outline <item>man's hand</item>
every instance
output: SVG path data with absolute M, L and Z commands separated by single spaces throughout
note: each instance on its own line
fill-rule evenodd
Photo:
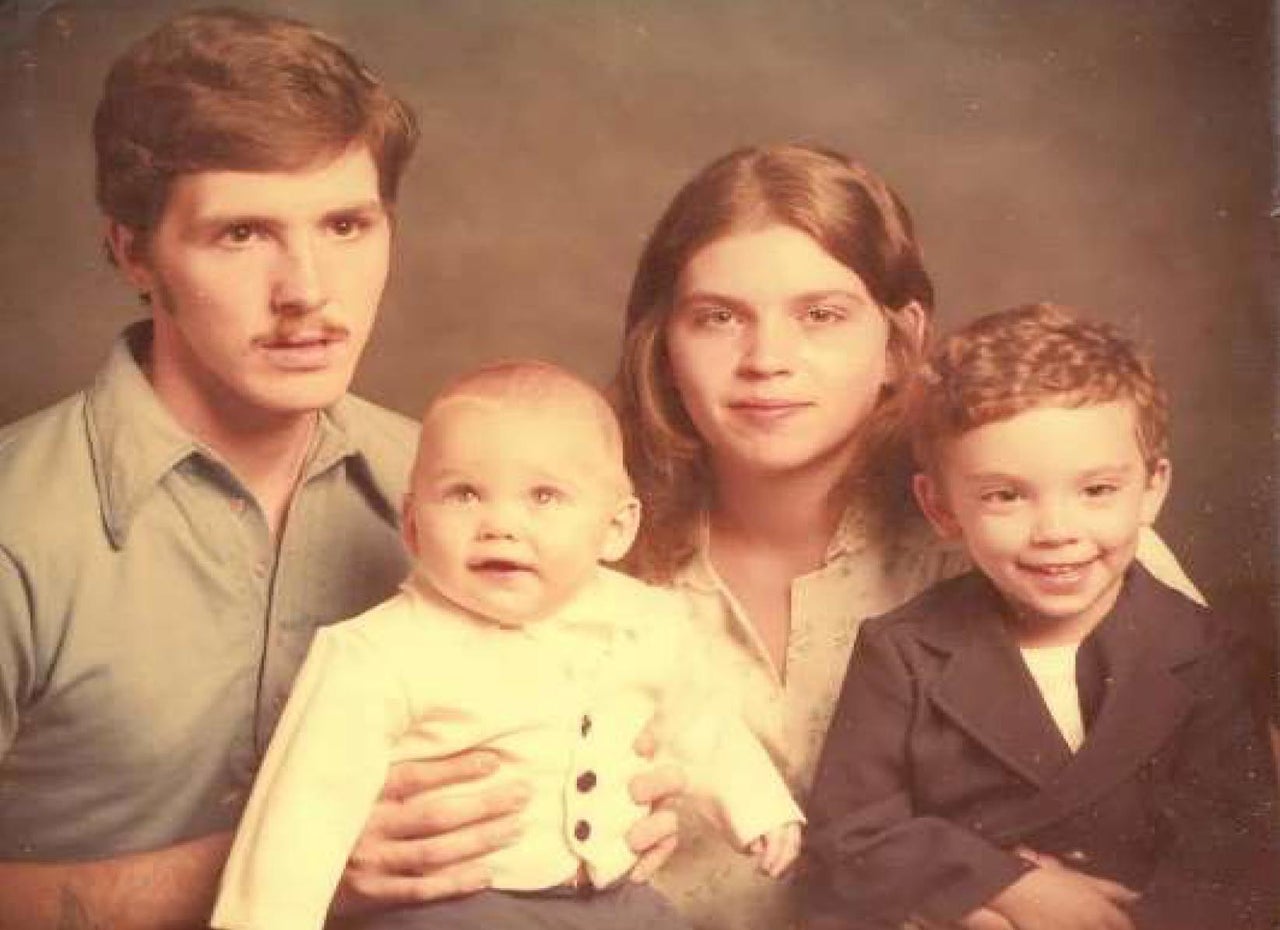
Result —
M 772 878 L 779 878 L 799 855 L 801 840 L 801 825 L 794 821 L 773 829 L 758 837 L 748 845 L 747 851 L 757 858 L 760 871 Z
M 518 815 L 528 801 L 529 787 L 520 783 L 487 785 L 466 793 L 439 797 L 439 788 L 481 780 L 496 771 L 499 759 L 491 752 L 477 749 L 444 759 L 407 761 L 391 766 L 384 788 L 349 859 L 332 910 L 342 914 L 389 906 L 419 903 L 476 892 L 488 886 L 491 879 L 488 867 L 477 858 L 511 843 L 521 833 Z
M 678 840 L 678 819 L 675 807 L 687 786 L 685 773 L 676 765 L 669 763 L 655 766 L 634 776 L 628 786 L 633 799 L 639 805 L 652 808 L 651 812 L 631 826 L 626 835 L 627 843 L 639 859 L 630 872 L 631 881 L 641 883 L 649 881 L 674 853 Z M 656 740 L 647 728 L 636 741 L 635 752 L 651 760 L 656 752 Z

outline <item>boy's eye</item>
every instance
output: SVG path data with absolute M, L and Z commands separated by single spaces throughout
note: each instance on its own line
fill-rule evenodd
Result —
M 1084 492 L 1087 497 L 1094 498 L 1103 498 L 1115 494 L 1119 489 L 1116 484 L 1109 482 L 1096 482 L 1085 487 Z
M 532 489 L 531 496 L 534 502 L 539 505 L 547 505 L 562 502 L 566 497 L 565 493 L 560 489 L 552 486 L 540 486 Z

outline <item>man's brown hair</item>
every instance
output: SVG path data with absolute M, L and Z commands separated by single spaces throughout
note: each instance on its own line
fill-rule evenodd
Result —
M 165 209 L 172 181 L 182 174 L 213 170 L 292 171 L 338 155 L 357 143 L 367 145 L 377 167 L 381 199 L 389 206 L 394 203 L 402 171 L 416 144 L 417 128 L 413 111 L 338 43 L 304 22 L 220 7 L 176 16 L 126 50 L 109 72 L 93 124 L 97 169 L 97 199 L 104 214 L 132 230 L 143 245 Z

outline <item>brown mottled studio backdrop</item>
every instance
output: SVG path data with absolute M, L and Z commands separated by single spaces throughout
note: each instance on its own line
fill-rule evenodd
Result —
M 1159 528 L 1213 601 L 1249 611 L 1259 631 L 1273 628 L 1276 518 L 1274 471 L 1276 326 L 1267 216 L 1274 154 L 1269 124 L 1272 22 L 1263 0 L 248 0 L 245 5 L 306 18 L 346 39 L 414 103 L 421 116 L 425 139 L 404 187 L 396 263 L 380 323 L 356 384 L 366 396 L 413 414 L 443 378 L 487 357 L 512 354 L 548 356 L 600 381 L 612 371 L 628 279 L 645 235 L 676 187 L 708 160 L 735 146 L 764 140 L 809 139 L 857 153 L 887 176 L 911 205 L 939 291 L 942 325 L 1014 303 L 1044 298 L 1089 308 L 1130 328 L 1153 350 L 1170 390 L 1174 411 L 1175 490 Z M 0 1 L 0 423 L 12 421 L 79 387 L 97 367 L 114 333 L 140 309 L 100 256 L 87 130 L 105 69 L 129 41 L 186 4 L 154 0 Z

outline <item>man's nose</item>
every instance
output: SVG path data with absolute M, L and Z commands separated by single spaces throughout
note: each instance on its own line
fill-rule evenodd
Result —
M 280 252 L 276 272 L 272 304 L 275 312 L 285 315 L 302 315 L 322 308 L 328 300 L 322 256 L 311 236 L 302 235 L 286 240 Z

